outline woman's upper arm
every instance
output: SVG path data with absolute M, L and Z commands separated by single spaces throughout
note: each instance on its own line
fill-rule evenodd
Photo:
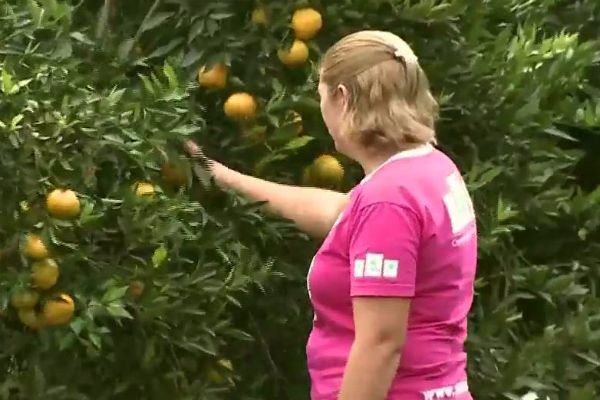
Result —
M 418 251 L 420 245 L 421 227 L 418 216 L 410 207 L 388 202 L 381 202 L 366 206 L 359 210 L 353 221 L 349 243 L 350 275 L 350 290 L 353 301 L 355 324 L 357 339 L 366 338 L 370 341 L 386 341 L 396 345 L 403 345 L 411 299 L 415 294 L 416 274 Z
M 326 190 L 327 198 L 324 198 L 321 203 L 310 205 L 312 207 L 321 207 L 323 214 L 321 220 L 323 225 L 322 229 L 321 237 L 325 237 L 336 223 L 350 200 L 350 193 L 343 193 Z M 316 189 L 319 190 L 324 190 L 326 189 Z
M 410 207 L 394 203 L 382 202 L 366 206 L 359 210 L 353 222 L 349 244 L 349 251 L 351 282 L 351 296 L 398 297 L 411 298 L 415 293 L 417 260 L 421 234 L 421 226 L 418 216 Z

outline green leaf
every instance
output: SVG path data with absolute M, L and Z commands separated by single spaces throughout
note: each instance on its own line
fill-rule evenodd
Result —
M 121 304 L 117 303 L 112 303 L 108 305 L 106 309 L 109 314 L 113 317 L 118 318 L 133 319 L 133 317 Z
M 28 0 L 28 7 L 33 19 L 35 28 L 39 28 L 41 26 L 43 19 L 44 11 L 35 0 Z
M 101 303 L 109 303 L 120 299 L 124 297 L 128 289 L 128 286 L 124 286 L 120 287 L 111 287 L 103 296 L 101 300 Z
M 70 37 L 82 43 L 90 45 L 94 45 L 94 42 L 89 39 L 86 35 L 80 32 L 72 32 L 70 35 Z
M 149 59 L 157 58 L 162 57 L 166 55 L 172 51 L 178 46 L 183 43 L 185 39 L 184 39 L 180 37 L 175 37 L 177 38 L 172 39 L 169 43 L 156 49 L 149 55 L 146 57 Z
M 528 102 L 524 106 L 517 110 L 515 115 L 515 119 L 519 121 L 524 121 L 528 120 L 534 116 L 539 112 L 540 100 L 539 93 L 540 92 L 536 91 L 530 94 Z
M 19 114 L 12 118 L 10 128 L 10 130 L 14 130 L 18 128 L 18 124 L 23 120 L 24 116 L 23 114 Z
M 156 92 L 153 85 L 148 77 L 140 74 L 139 76 L 143 83 L 144 87 L 146 91 L 153 95 L 156 95 Z
M 161 266 L 166 259 L 168 255 L 167 249 L 163 246 L 159 246 L 154 252 L 152 258 L 152 264 L 154 268 L 157 268 Z
M 129 38 L 124 40 L 123 40 L 119 46 L 117 51 L 118 57 L 121 60 L 125 60 L 130 54 L 135 44 L 135 39 L 133 38 Z
M 225 19 L 230 18 L 236 14 L 233 13 L 211 13 L 210 16 L 211 19 L 216 20 L 221 20 Z
M 554 127 L 552 127 L 545 129 L 544 132 L 552 136 L 567 140 L 573 142 L 578 142 L 578 140 L 572 136 L 562 130 L 558 129 Z
M 126 90 L 127 89 L 119 89 L 113 88 L 109 94 L 106 98 L 107 101 L 110 106 L 113 107 L 119 103 L 124 94 Z
M 140 28 L 140 32 L 144 32 L 148 31 L 157 27 L 165 22 L 175 14 L 172 12 L 158 12 L 153 15 L 148 19 L 144 21 Z
M 62 352 L 62 350 L 66 350 L 70 348 L 72 348 L 75 343 L 76 339 L 76 336 L 71 332 L 67 332 L 63 334 L 62 334 L 59 341 L 59 348 Z
M 2 92 L 6 94 L 13 94 L 14 83 L 13 82 L 12 75 L 5 69 L 7 68 L 3 68 L 2 71 Z
M 171 90 L 178 89 L 179 85 L 176 72 L 170 64 L 166 63 L 164 67 L 163 68 L 163 72 L 167 78 Z
M 69 325 L 72 331 L 77 335 L 78 335 L 82 332 L 84 327 L 85 327 L 86 321 L 82 318 L 75 318 Z
M 283 149 L 284 150 L 295 150 L 305 146 L 306 145 L 311 141 L 314 140 L 314 137 L 306 135 L 305 135 L 293 139 L 286 144 Z
M 255 173 L 259 175 L 262 174 L 267 165 L 275 161 L 280 160 L 286 159 L 288 156 L 282 153 L 271 153 L 260 160 L 256 163 L 255 168 Z
M 89 336 L 89 338 L 92 344 L 98 349 L 102 348 L 101 347 L 101 340 L 100 336 L 94 333 L 90 333 Z

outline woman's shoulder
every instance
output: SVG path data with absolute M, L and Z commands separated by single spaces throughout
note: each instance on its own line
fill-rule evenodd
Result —
M 354 198 L 355 209 L 362 209 L 366 207 L 374 206 L 380 204 L 387 205 L 391 204 L 404 207 L 412 207 L 414 199 L 414 194 L 411 188 L 411 184 L 407 182 L 398 180 L 393 180 L 379 179 L 379 176 L 372 179 L 362 182 L 354 188 L 352 194 Z
M 379 203 L 395 204 L 400 206 L 412 208 L 416 211 L 422 209 L 424 204 L 435 199 L 445 191 L 446 177 L 452 175 L 458 171 L 454 163 L 442 151 L 436 150 L 423 157 L 418 157 L 411 159 L 400 159 L 389 163 L 374 174 L 365 177 L 355 188 L 356 203 L 360 208 Z

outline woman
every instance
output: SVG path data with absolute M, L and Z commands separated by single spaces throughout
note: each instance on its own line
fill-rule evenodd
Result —
M 267 207 L 297 224 L 299 228 L 315 236 L 325 237 L 311 264 L 308 276 L 309 293 L 314 310 L 314 321 L 307 348 L 312 400 L 398 400 L 471 399 L 466 378 L 466 356 L 463 347 L 467 331 L 467 315 L 472 303 L 477 253 L 477 232 L 472 202 L 455 163 L 432 145 L 435 141 L 434 123 L 438 106 L 431 94 L 426 76 L 409 46 L 394 34 L 378 31 L 361 31 L 344 37 L 327 51 L 321 63 L 319 88 L 322 116 L 338 151 L 359 162 L 366 176 L 348 195 L 315 188 L 296 187 L 269 182 L 242 174 L 215 162 L 208 163 L 216 181 L 256 201 L 267 201 Z M 197 146 L 189 141 L 186 146 L 189 153 L 198 154 Z

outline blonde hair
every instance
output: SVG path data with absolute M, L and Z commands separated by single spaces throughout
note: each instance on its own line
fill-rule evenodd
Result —
M 339 85 L 345 86 L 349 93 L 347 116 L 343 122 L 342 131 L 359 141 L 363 145 L 369 147 L 387 147 L 391 145 L 401 150 L 419 144 L 436 142 L 434 126 L 438 111 L 438 105 L 431 93 L 428 80 L 410 46 L 398 36 L 389 32 L 366 30 L 347 35 L 332 46 L 325 54 L 321 63 L 321 80 L 327 87 L 330 93 L 334 96 Z

